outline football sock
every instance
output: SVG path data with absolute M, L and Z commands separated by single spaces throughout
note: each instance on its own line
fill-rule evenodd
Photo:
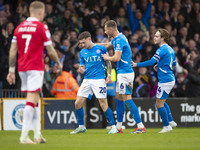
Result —
M 125 106 L 124 101 L 121 101 L 117 99 L 115 99 L 116 101 L 116 103 L 117 107 L 116 105 L 117 118 L 117 122 L 123 122 L 123 119 L 125 110 Z
M 119 129 L 123 128 L 122 127 L 122 122 L 117 122 L 116 128 Z
M 76 113 L 78 121 L 79 126 L 80 125 L 84 125 L 84 111 L 82 106 L 80 109 L 76 109 Z
M 131 114 L 136 122 L 138 124 L 143 121 L 141 121 L 141 120 L 137 106 L 135 104 L 131 98 L 130 100 L 126 100 L 125 103 L 126 105 L 129 109 L 131 113 Z
M 41 128 L 40 118 L 39 114 L 40 116 L 39 109 L 36 105 L 35 107 L 33 117 L 33 123 L 34 137 L 36 139 L 40 138 L 41 134 L 40 128 Z
M 164 126 L 169 126 L 169 122 L 167 112 L 164 106 L 160 108 L 158 108 L 158 111 L 163 122 Z
M 113 116 L 112 110 L 111 110 L 109 106 L 106 111 L 104 113 L 108 121 L 110 126 L 115 125 L 115 122 Z
M 33 120 L 33 116 L 35 104 L 31 102 L 26 102 L 26 103 L 23 114 L 23 124 L 21 134 L 20 140 L 21 140 L 25 139 L 28 135 L 29 130 L 32 122 Z
M 144 126 L 142 122 L 141 122 L 137 124 L 137 127 L 140 128 L 144 128 Z
M 168 116 L 169 122 L 172 121 L 173 121 L 173 117 L 172 116 L 171 111 L 168 104 L 167 104 L 165 101 L 164 106 L 167 112 Z

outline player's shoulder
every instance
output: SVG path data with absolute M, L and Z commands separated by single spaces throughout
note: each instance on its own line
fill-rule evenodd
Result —
M 156 51 L 156 54 L 159 55 L 163 52 L 160 46 Z
M 95 45 L 96 53 L 106 53 L 107 52 L 107 48 L 105 46 L 101 45 Z
M 95 47 L 95 48 L 100 49 L 106 49 L 106 47 L 105 46 L 96 44 Z
M 128 44 L 128 39 L 124 36 L 126 35 L 124 35 L 121 33 L 116 37 L 116 41 L 115 39 L 116 43 L 123 44 Z
M 84 48 L 80 51 L 80 55 L 81 54 L 87 51 L 88 50 Z
M 40 28 L 45 30 L 49 30 L 48 26 L 46 24 L 39 21 L 37 23 Z

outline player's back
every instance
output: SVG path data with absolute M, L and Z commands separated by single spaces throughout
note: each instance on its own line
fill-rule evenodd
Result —
M 102 57 L 101 54 L 103 54 L 107 53 L 107 49 L 103 46 L 99 45 L 95 45 L 90 49 L 82 49 L 80 52 L 80 65 L 84 65 L 85 67 L 84 78 L 87 79 L 105 79 L 105 62 Z
M 22 22 L 15 30 L 13 38 L 13 41 L 17 41 L 18 49 L 18 69 L 19 71 L 38 70 L 44 70 L 44 63 L 43 56 L 44 46 L 51 44 L 50 35 L 47 25 L 44 24 L 40 22 L 35 18 L 29 17 L 26 21 Z
M 160 59 L 158 63 L 158 78 L 160 83 L 164 83 L 174 81 L 175 79 L 172 67 L 175 65 L 173 65 L 176 61 L 175 54 L 174 50 L 168 45 L 166 44 L 162 46 L 158 49 L 157 53 L 161 53 L 159 54 L 161 58 Z
M 122 52 L 120 61 L 118 62 L 117 63 L 117 73 L 132 73 L 133 71 L 132 67 L 131 66 L 131 57 L 132 55 L 130 46 L 126 37 L 121 33 L 115 38 L 114 38 L 112 42 L 111 42 L 114 47 L 115 52 L 118 51 Z

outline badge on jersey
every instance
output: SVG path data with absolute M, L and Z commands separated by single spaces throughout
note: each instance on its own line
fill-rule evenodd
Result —
M 100 54 L 98 53 L 102 52 L 98 49 L 96 51 L 96 53 Z

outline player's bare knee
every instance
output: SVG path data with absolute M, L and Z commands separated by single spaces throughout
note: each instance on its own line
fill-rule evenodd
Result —
M 163 107 L 163 102 L 162 104 L 161 100 L 157 100 L 156 103 L 156 108 L 160 108 Z
M 123 94 L 122 96 L 123 100 L 128 100 L 132 99 L 132 96 L 130 95 Z
M 156 108 L 160 108 L 160 104 L 156 102 Z
M 107 100 L 105 99 L 99 99 L 99 102 L 100 106 L 104 112 L 106 111 L 108 107 Z
M 116 99 L 121 100 L 123 100 L 122 94 L 116 93 Z
M 75 107 L 76 109 L 80 109 L 82 107 L 82 103 L 78 101 L 75 101 Z

